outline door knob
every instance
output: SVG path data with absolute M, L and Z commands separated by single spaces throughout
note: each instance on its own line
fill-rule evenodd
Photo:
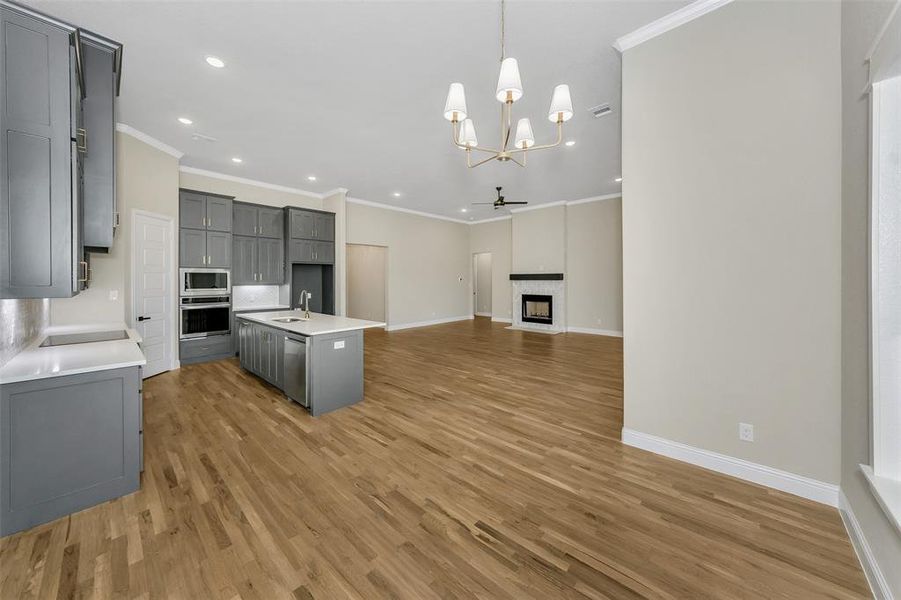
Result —
M 151 320 L 151 317 L 140 316 L 136 319 L 140 322 L 147 320 Z

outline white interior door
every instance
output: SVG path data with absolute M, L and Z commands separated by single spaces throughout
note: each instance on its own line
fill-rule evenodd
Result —
M 478 253 L 473 255 L 473 311 L 476 316 L 492 316 L 492 257 L 491 253 Z
M 132 274 L 133 290 L 133 326 L 143 338 L 142 346 L 147 362 L 143 372 L 145 378 L 170 369 L 173 365 L 174 314 L 173 263 L 174 257 L 173 242 L 174 228 L 173 221 L 169 218 L 136 211 L 133 217 L 133 270 Z
M 347 315 L 351 317 L 382 322 L 386 322 L 387 306 L 386 296 L 387 248 L 382 246 L 346 244 L 347 291 Z

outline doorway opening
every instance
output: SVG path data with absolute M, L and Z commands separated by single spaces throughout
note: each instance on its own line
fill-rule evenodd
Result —
M 492 317 L 493 313 L 492 304 L 492 254 L 487 252 L 473 254 L 473 316 Z
M 388 306 L 387 289 L 387 258 L 388 248 L 383 246 L 360 244 L 346 244 L 347 290 L 347 315 L 350 317 L 387 323 Z

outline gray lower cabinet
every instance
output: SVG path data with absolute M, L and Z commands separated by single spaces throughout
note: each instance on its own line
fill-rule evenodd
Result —
M 140 367 L 124 368 L 0 385 L 0 490 L 0 535 L 8 535 L 138 490 L 140 485 L 142 429 Z
M 208 267 L 231 268 L 232 242 L 232 235 L 228 233 L 181 228 L 179 232 L 179 262 L 181 267 Z
M 226 335 L 216 335 L 199 338 L 180 340 L 179 345 L 179 359 L 181 364 L 190 364 L 200 362 L 205 362 L 229 357 L 233 355 L 233 337 L 230 333 Z
M 241 319 L 239 314 L 236 319 L 239 339 L 240 365 L 245 369 L 284 391 L 295 384 L 298 374 L 302 377 L 301 385 L 305 387 L 304 396 L 313 417 L 359 402 L 363 399 L 363 334 L 361 330 L 305 337 L 276 328 Z M 302 374 L 285 369 L 285 343 L 289 340 L 296 340 L 303 343 L 305 351 L 305 366 Z
M 49 22 L 26 15 L 4 5 L 0 9 L 0 90 L 0 209 L 0 298 L 33 298 L 72 297 L 82 288 L 78 279 L 87 279 L 81 240 L 82 149 L 84 140 L 80 126 L 81 102 L 77 58 L 70 31 Z

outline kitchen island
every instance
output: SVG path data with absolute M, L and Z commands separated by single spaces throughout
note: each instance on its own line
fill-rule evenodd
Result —
M 310 312 L 309 320 L 301 309 L 272 312 L 244 313 L 236 315 L 239 354 L 242 368 L 258 376 L 283 391 L 287 397 L 306 407 L 314 417 L 361 401 L 363 397 L 363 329 L 385 327 L 385 323 Z

